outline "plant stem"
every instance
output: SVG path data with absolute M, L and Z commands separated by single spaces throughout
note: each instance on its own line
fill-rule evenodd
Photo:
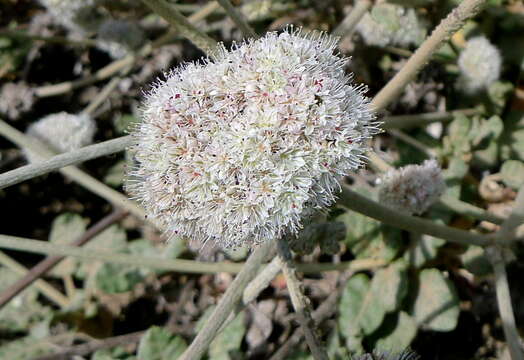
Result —
M 56 289 L 50 284 L 46 281 L 42 279 L 39 279 L 34 282 L 36 288 L 45 296 L 63 309 L 68 307 L 70 303 L 69 299 Z M 26 276 L 29 272 L 27 268 L 10 257 L 6 254 L 0 250 L 0 263 L 11 270 L 22 276 Z M 5 293 L 8 290 L 4 290 Z M 0 299 L 2 296 L 0 293 Z M 2 306 L 0 304 L 0 309 Z
M 89 160 L 119 152 L 132 145 L 135 140 L 129 135 L 88 146 L 65 153 L 53 156 L 47 160 L 33 164 L 29 164 L 7 172 L 0 174 L 0 189 L 8 187 L 33 178 L 62 168 L 71 165 L 75 165 L 83 162 Z
M 202 50 L 205 53 L 212 55 L 216 50 L 218 43 L 213 39 L 190 23 L 187 18 L 182 15 L 177 9 L 163 0 L 143 0 L 141 1 L 150 8 L 157 14 L 166 20 L 171 25 L 182 35 L 192 42 L 196 46 Z
M 82 47 L 96 46 L 97 45 L 96 41 L 90 39 L 76 40 L 72 40 L 66 37 L 60 36 L 46 36 L 30 34 L 26 33 L 22 31 L 10 30 L 0 30 L 0 37 L 6 37 L 16 39 L 32 41 L 41 41 L 49 43 L 61 44 L 66 45 Z
M 305 336 L 309 348 L 315 360 L 329 360 L 328 356 L 322 345 L 320 340 L 314 330 L 315 324 L 312 318 L 308 303 L 309 303 L 309 299 L 303 294 L 301 287 L 301 283 L 296 274 L 296 270 L 293 263 L 292 256 L 287 240 L 283 238 L 278 240 L 277 248 L 278 250 L 278 256 L 281 260 L 282 264 L 282 268 L 293 307 L 297 316 L 298 321 Z
M 501 228 L 497 234 L 497 241 L 502 244 L 507 244 L 512 242 L 516 239 L 517 235 L 517 228 L 524 224 L 524 186 L 522 186 L 519 191 L 516 198 L 514 207 L 509 217 L 505 221 L 502 225 Z
M 387 116 L 382 119 L 383 122 L 382 127 L 384 130 L 416 127 L 423 126 L 436 122 L 447 122 L 453 120 L 454 117 L 460 114 L 467 116 L 477 115 L 482 113 L 481 109 L 472 108 L 470 109 L 464 109 L 447 112 L 437 112 L 420 114 L 408 115 Z
M 460 29 L 464 24 L 466 20 L 478 14 L 486 0 L 464 0 L 443 20 L 410 58 L 401 70 L 389 81 L 385 87 L 380 90 L 371 103 L 372 107 L 378 111 L 384 109 L 404 88 L 416 75 L 430 59 L 434 52 L 438 50 L 443 43 L 454 33 Z
M 487 221 L 500 225 L 505 219 L 498 215 L 489 212 L 481 208 L 475 206 L 468 203 L 449 196 L 442 195 L 436 205 L 440 206 L 459 214 L 467 216 L 470 216 L 476 220 Z
M 368 10 L 371 6 L 371 0 L 357 0 L 353 8 L 340 24 L 336 27 L 332 33 L 333 36 L 339 36 L 341 39 L 352 34 L 356 26 L 364 15 Z
M 0 293 L 0 309 L 17 295 L 34 282 L 38 282 L 38 279 L 58 264 L 64 257 L 60 256 L 51 256 L 42 261 L 25 273 L 24 276 Z M 70 245 L 80 247 L 92 239 L 97 235 L 110 226 L 125 217 L 126 213 L 121 211 L 114 211 L 114 212 L 105 217 L 87 230 L 87 231 Z
M 81 259 L 90 260 L 94 260 L 138 267 L 144 267 L 175 272 L 199 274 L 213 274 L 222 272 L 233 273 L 239 273 L 242 269 L 245 263 L 238 263 L 222 262 L 212 263 L 181 259 L 174 260 L 155 257 L 145 257 L 126 254 L 116 254 L 104 251 L 100 251 L 64 245 L 56 245 L 49 242 L 0 234 L 0 248 L 15 250 L 46 255 L 52 255 L 69 256 Z M 358 271 L 369 270 L 386 265 L 383 261 L 372 259 L 357 259 L 350 261 L 342 262 L 337 264 L 329 263 L 311 263 L 297 264 L 297 270 L 304 273 L 315 273 L 331 271 L 343 271 L 347 270 Z
M 500 247 L 491 247 L 487 249 L 490 252 L 488 257 L 492 263 L 494 269 L 495 279 L 495 285 L 497 300 L 505 337 L 507 341 L 512 360 L 524 360 L 523 350 L 522 352 L 521 342 L 516 324 L 512 305 L 510 292 L 505 265 L 505 264 Z
M 224 9 L 228 15 L 240 29 L 245 36 L 253 38 L 257 38 L 258 36 L 252 27 L 248 23 L 243 14 L 234 7 L 229 0 L 218 0 L 218 2 Z
M 396 129 L 390 129 L 389 132 L 391 135 L 411 146 L 423 153 L 429 158 L 435 158 L 437 153 L 418 140 L 400 130 Z
M 136 54 L 131 54 L 121 59 L 112 62 L 99 70 L 94 74 L 81 79 L 50 85 L 39 87 L 35 89 L 35 95 L 42 98 L 58 95 L 69 92 L 75 89 L 92 84 L 110 77 L 121 71 L 127 67 L 134 65 L 139 58 L 145 57 L 151 54 L 152 50 L 170 42 L 176 35 L 176 31 L 172 30 L 155 40 L 153 43 L 144 45 Z M 187 19 L 191 22 L 197 22 L 205 18 L 220 6 L 214 1 L 212 1 Z
M 265 243 L 256 248 L 247 260 L 245 265 L 235 278 L 196 337 L 191 344 L 179 358 L 179 360 L 198 360 L 203 356 L 212 341 L 231 312 L 241 299 L 244 290 L 248 284 L 256 275 L 258 269 L 273 247 L 273 241 L 266 241 Z
M 109 187 L 88 174 L 73 166 L 69 166 L 60 169 L 60 172 L 73 180 L 88 190 L 96 194 L 110 202 L 116 206 L 123 208 L 139 218 L 143 220 L 146 216 L 145 211 L 134 202 L 119 192 Z M 0 135 L 2 135 L 20 147 L 29 149 L 32 152 L 39 155 L 44 159 L 53 157 L 55 154 L 46 146 L 37 140 L 27 136 L 0 119 Z
M 120 77 L 116 77 L 112 79 L 104 87 L 94 98 L 89 104 L 81 113 L 88 115 L 92 115 L 96 108 L 103 103 L 114 89 L 119 83 L 123 79 Z
M 470 233 L 470 232 L 436 224 L 431 221 L 421 218 L 403 214 L 388 208 L 350 190 L 347 186 L 344 186 L 338 202 L 342 206 L 380 221 L 386 224 L 412 232 L 431 235 L 452 242 L 467 245 L 472 245 L 486 246 L 492 243 L 491 237 Z

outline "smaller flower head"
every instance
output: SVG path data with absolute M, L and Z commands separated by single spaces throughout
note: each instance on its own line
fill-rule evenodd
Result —
M 98 48 L 108 53 L 113 58 L 121 58 L 133 50 L 137 49 L 143 42 L 145 37 L 144 33 L 139 26 L 131 22 L 111 19 L 103 22 L 98 29 Z
M 393 45 L 405 47 L 411 45 L 419 44 L 424 38 L 426 34 L 425 23 L 419 19 L 414 9 L 407 9 L 397 5 L 389 4 L 381 4 L 373 7 L 371 13 L 366 13 L 356 27 L 356 31 L 360 34 L 367 45 L 382 47 Z
M 401 168 L 388 171 L 381 181 L 379 192 L 379 201 L 385 205 L 407 214 L 422 214 L 441 196 L 445 189 L 445 183 L 441 173 L 441 169 L 436 160 L 427 160 L 421 165 L 409 165 Z
M 500 75 L 502 59 L 498 49 L 490 43 L 488 39 L 483 36 L 479 36 L 468 40 L 465 48 L 461 53 L 458 60 L 458 64 L 460 71 L 460 75 L 458 85 L 468 93 L 474 93 L 486 88 L 498 79 Z
M 64 112 L 51 114 L 41 119 L 33 124 L 27 129 L 26 134 L 35 138 L 47 145 L 54 150 L 58 152 L 68 152 L 82 147 L 92 143 L 94 134 L 96 130 L 96 125 L 93 119 L 89 116 L 84 114 L 80 115 L 71 114 Z M 27 157 L 30 162 L 39 161 L 39 155 L 27 152 Z
M 23 82 L 17 83 L 7 83 L 0 89 L 0 113 L 6 114 L 11 119 L 16 120 L 24 113 L 30 110 L 35 100 L 34 91 L 28 85 Z

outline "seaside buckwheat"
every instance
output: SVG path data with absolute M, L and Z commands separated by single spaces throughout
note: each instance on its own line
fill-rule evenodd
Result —
M 290 28 L 281 33 L 270 32 L 263 38 L 236 45 L 230 52 L 223 48 L 214 60 L 187 64 L 171 71 L 166 80 L 158 81 L 146 97 L 141 122 L 134 131 L 136 167 L 129 173 L 127 188 L 144 206 L 149 216 L 168 228 L 170 233 L 186 236 L 202 244 L 209 241 L 223 247 L 253 244 L 299 231 L 304 213 L 312 209 L 322 209 L 332 203 L 339 188 L 338 179 L 362 165 L 367 141 L 378 129 L 363 85 L 352 85 L 351 76 L 344 75 L 344 67 L 348 60 L 335 55 L 336 40 L 318 33 L 307 33 Z
M 502 59 L 499 51 L 495 46 L 490 43 L 488 39 L 483 36 L 478 36 L 467 41 L 466 46 L 460 54 L 458 61 L 458 65 L 460 70 L 460 76 L 458 80 L 458 85 L 468 93 L 472 94 L 480 91 L 486 88 L 494 82 L 499 79 L 501 69 Z
M 388 171 L 381 180 L 379 191 L 379 202 L 403 213 L 410 214 L 421 214 L 427 210 L 442 194 L 446 187 L 437 160 L 425 160 L 422 165 L 408 165 L 401 168 Z
M 26 132 L 26 134 L 37 139 L 58 152 L 68 152 L 91 144 L 96 130 L 96 124 L 90 116 L 84 114 L 78 115 L 62 112 L 48 115 L 29 126 Z M 26 151 L 26 156 L 30 162 L 40 161 L 40 157 L 36 154 Z

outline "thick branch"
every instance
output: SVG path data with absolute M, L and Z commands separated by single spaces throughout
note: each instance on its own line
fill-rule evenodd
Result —
M 430 235 L 460 244 L 486 246 L 491 243 L 490 238 L 486 236 L 475 234 L 470 232 L 436 224 L 431 221 L 421 218 L 403 214 L 388 208 L 365 197 L 360 195 L 344 186 L 338 202 L 338 203 L 350 209 L 375 219 L 392 226 L 417 233 Z

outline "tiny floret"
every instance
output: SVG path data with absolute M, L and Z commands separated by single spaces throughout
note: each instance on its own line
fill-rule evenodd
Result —
M 372 46 L 383 47 L 390 45 L 405 47 L 412 45 L 418 45 L 426 37 L 426 27 L 425 22 L 419 19 L 414 9 L 409 9 L 396 5 L 383 3 L 373 7 L 372 11 L 365 14 L 357 25 L 356 30 L 362 38 L 365 44 Z
M 458 82 L 459 87 L 463 88 L 468 93 L 475 93 L 485 89 L 494 82 L 499 79 L 501 68 L 502 59 L 499 51 L 495 46 L 490 43 L 488 39 L 483 36 L 479 36 L 468 40 L 465 48 L 460 54 L 458 61 L 460 72 L 460 76 Z
M 406 214 L 421 214 L 427 210 L 442 194 L 446 188 L 444 180 L 441 173 L 441 169 L 436 160 L 427 160 L 421 165 L 409 165 L 401 168 L 388 171 L 381 181 L 379 192 L 379 199 L 380 203 Z
M 64 112 L 51 114 L 34 123 L 27 129 L 26 134 L 37 139 L 59 153 L 71 151 L 82 147 L 91 144 L 96 130 L 96 125 L 93 119 L 89 116 L 84 114 L 78 115 L 71 114 Z M 36 154 L 27 151 L 27 157 L 30 162 L 39 161 L 40 157 Z
M 136 168 L 129 174 L 128 189 L 145 207 L 149 217 L 158 221 L 172 233 L 188 237 L 201 244 L 210 241 L 225 248 L 254 244 L 300 230 L 302 217 L 307 210 L 324 208 L 332 203 L 339 188 L 338 179 L 362 165 L 367 141 L 378 129 L 363 86 L 352 84 L 350 76 L 345 75 L 344 68 L 348 60 L 334 54 L 337 41 L 323 34 L 307 33 L 290 28 L 282 33 L 271 32 L 262 38 L 241 44 L 228 51 L 223 48 L 214 60 L 187 64 L 167 74 L 167 79 L 157 83 L 148 95 L 143 108 L 143 119 L 134 132 L 136 139 Z

